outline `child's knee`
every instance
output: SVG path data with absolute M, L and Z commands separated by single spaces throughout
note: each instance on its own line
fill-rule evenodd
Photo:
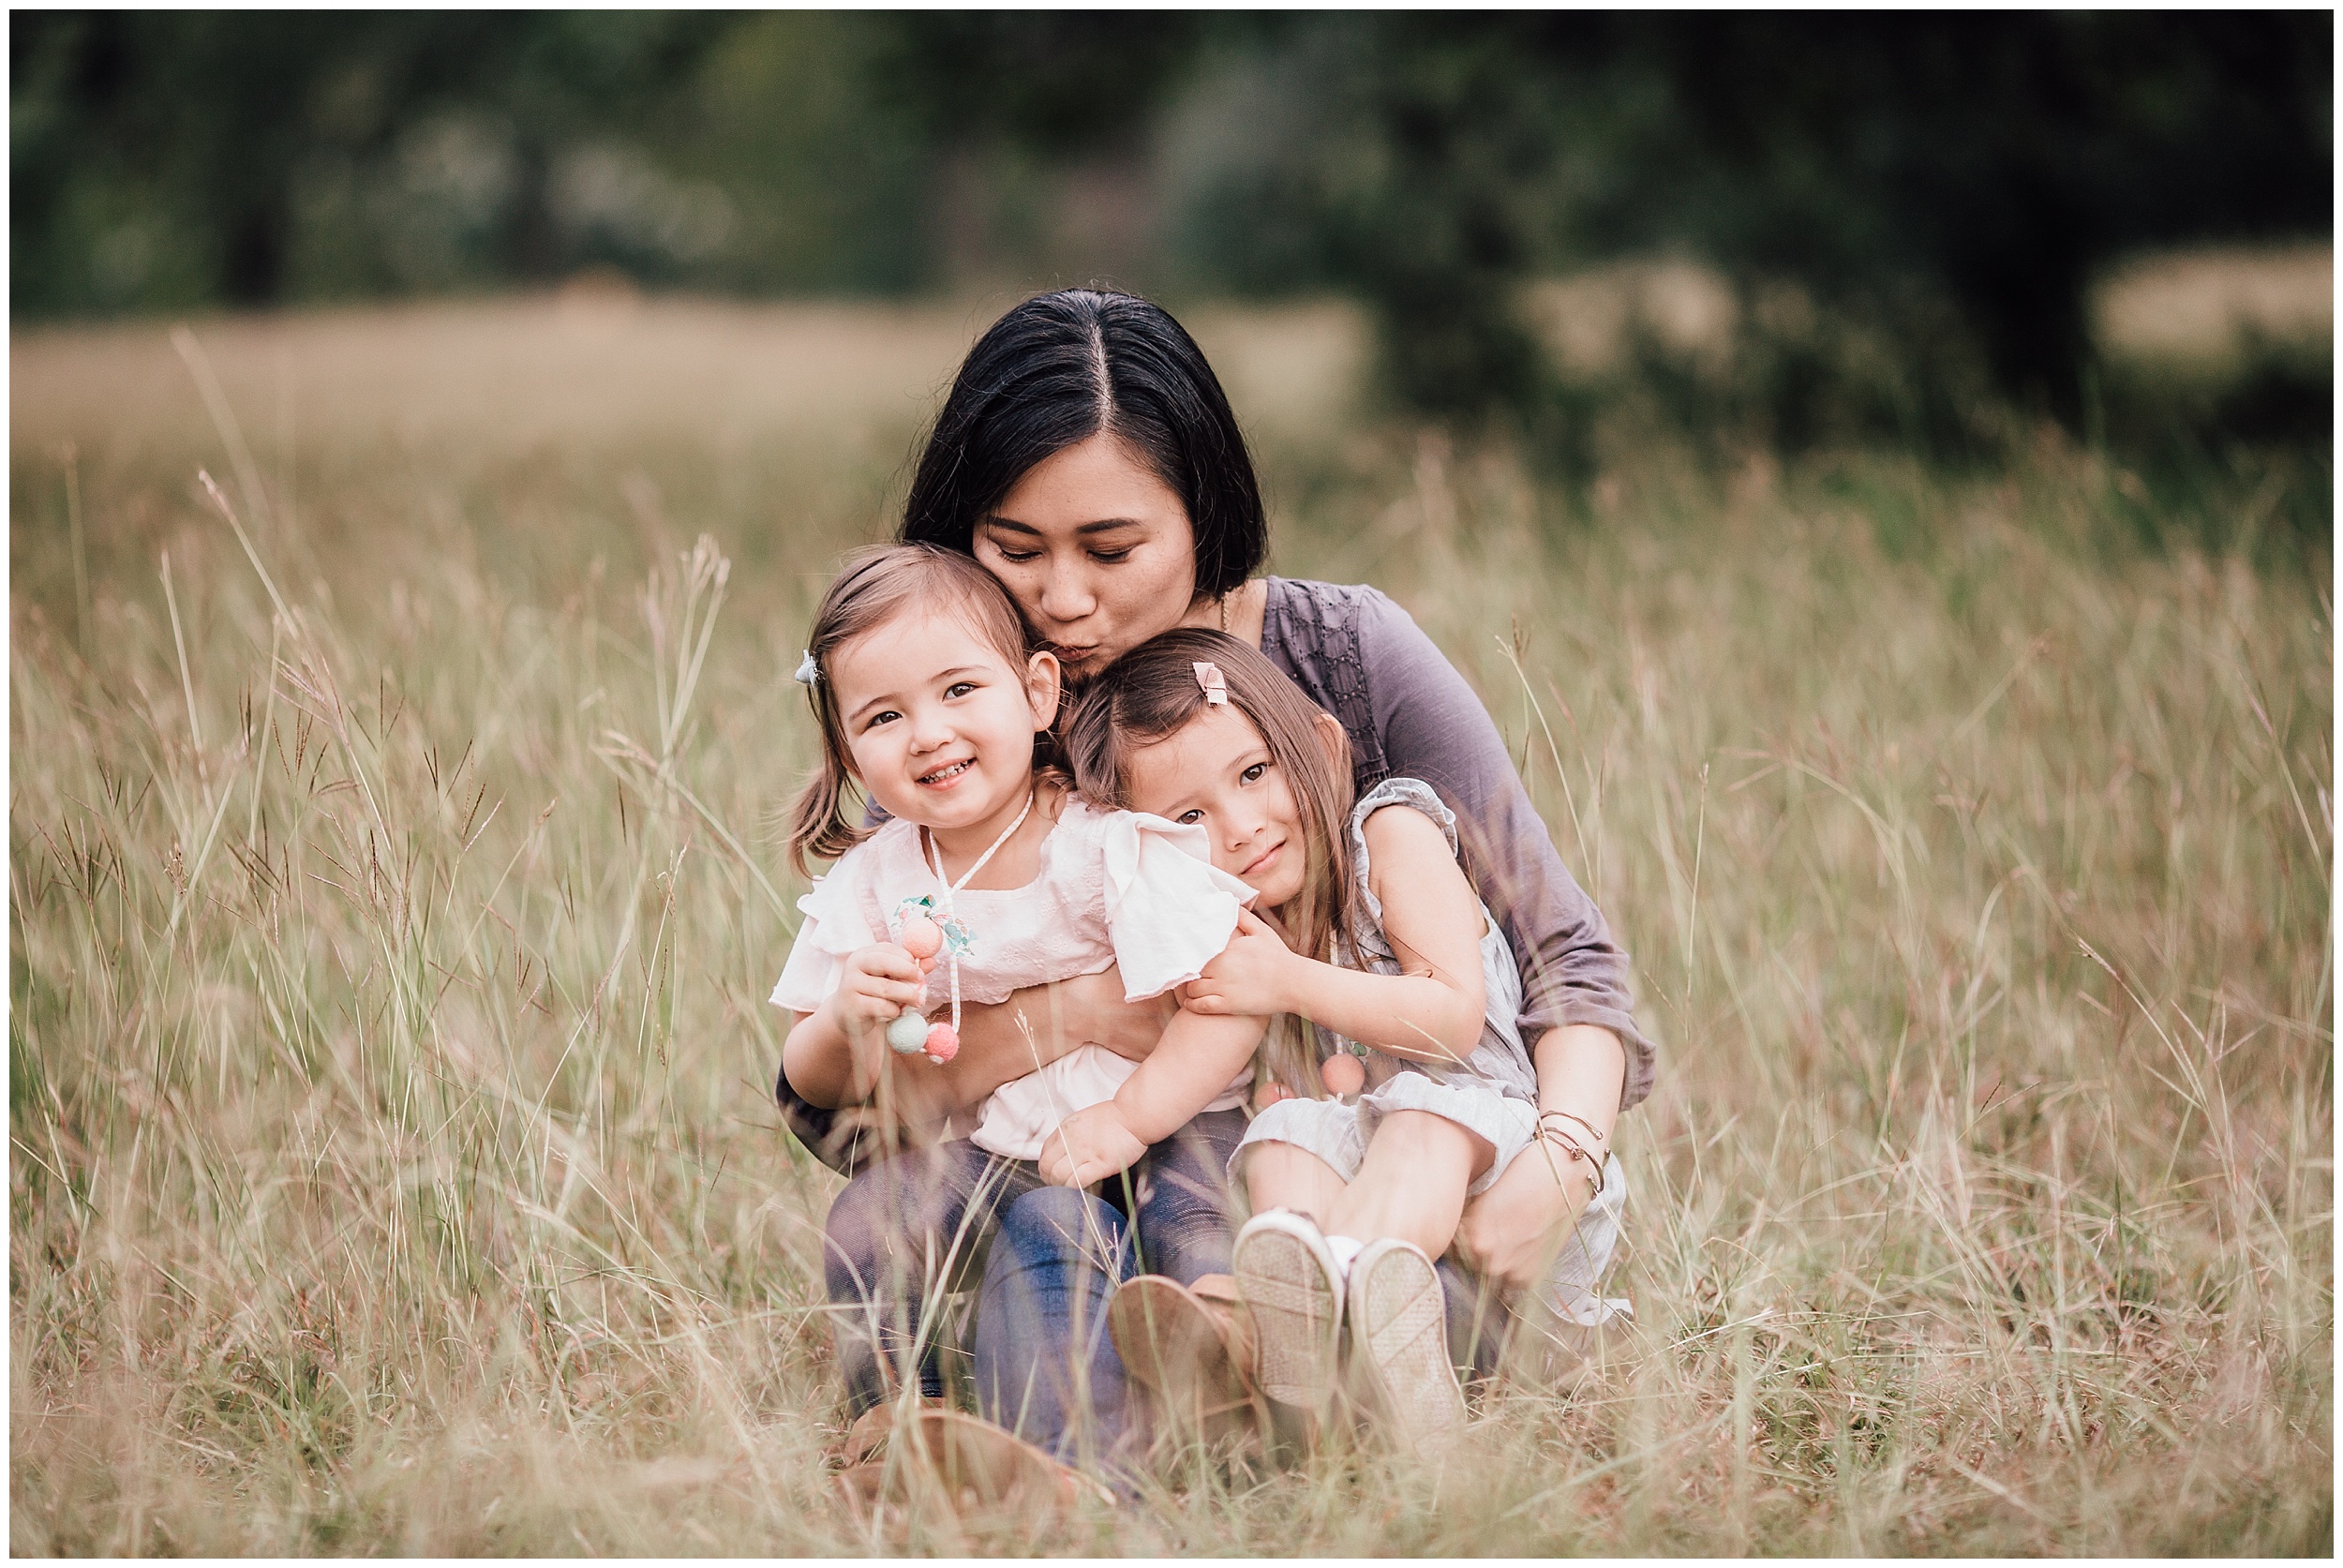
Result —
M 1427 1111 L 1398 1110 L 1382 1116 L 1376 1128 L 1373 1142 L 1410 1159 L 1442 1167 L 1461 1166 L 1469 1177 L 1476 1177 L 1493 1162 L 1496 1151 L 1489 1141 L 1450 1118 Z
M 1322 1220 L 1325 1203 L 1345 1186 L 1340 1176 L 1321 1157 L 1297 1143 L 1267 1139 L 1246 1146 L 1243 1172 L 1249 1208 L 1256 1214 L 1271 1208 L 1290 1208 Z

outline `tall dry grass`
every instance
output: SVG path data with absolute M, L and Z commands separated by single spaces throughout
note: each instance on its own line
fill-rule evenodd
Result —
M 2322 1552 L 2333 1540 L 2332 617 L 2329 545 L 2272 533 L 2278 515 L 2326 508 L 2327 473 L 2240 464 L 2181 502 L 2052 438 L 1991 474 L 1947 478 L 1882 455 L 1700 473 L 1655 446 L 1568 502 L 1500 454 L 1465 456 L 1346 411 L 1356 334 L 1339 314 L 1207 319 L 1204 336 L 1264 446 L 1282 570 L 1389 588 L 1470 674 L 1508 733 L 1562 850 L 1636 954 L 1643 1015 L 1664 1049 L 1658 1094 L 1622 1125 L 1634 1200 L 1616 1283 L 1640 1317 L 1615 1366 L 1573 1391 L 1511 1383 L 1437 1473 L 1350 1455 L 1283 1473 L 1208 1475 L 1060 1524 L 855 1523 L 834 1500 L 822 1455 L 838 1413 L 816 1262 L 831 1175 L 789 1142 L 769 1100 L 779 1032 L 764 1000 L 793 925 L 776 814 L 808 760 L 790 669 L 808 606 L 839 549 L 879 531 L 918 418 L 984 313 L 754 312 L 588 302 L 216 323 L 177 352 L 158 327 L 17 339 L 11 441 L 11 1548 L 32 1553 L 1130 1551 L 1134 1552 Z

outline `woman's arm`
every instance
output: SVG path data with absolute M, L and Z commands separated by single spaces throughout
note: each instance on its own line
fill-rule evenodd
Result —
M 1384 932 L 1404 972 L 1396 977 L 1347 969 L 1291 952 L 1260 919 L 1248 917 L 1226 951 L 1181 992 L 1185 1006 L 1207 1014 L 1291 1012 L 1389 1054 L 1435 1065 L 1454 1064 L 1470 1056 L 1482 1036 L 1486 1003 L 1479 953 L 1482 917 L 1475 897 L 1439 824 L 1417 810 L 1398 805 L 1375 812 L 1365 824 L 1371 888 L 1384 913 Z
M 1455 809 L 1473 882 L 1509 940 L 1524 978 L 1522 1035 L 1526 1041 L 1571 1025 L 1596 1025 L 1626 1050 L 1626 1067 L 1618 1109 L 1647 1097 L 1653 1075 L 1653 1049 L 1634 1022 L 1626 955 L 1614 942 L 1602 914 L 1564 867 L 1485 707 L 1468 683 L 1403 609 L 1378 591 L 1357 590 L 1358 640 L 1383 773 L 1424 779 Z
M 1470 1266 L 1505 1292 L 1527 1288 L 1540 1277 L 1566 1238 L 1568 1230 L 1593 1197 L 1594 1175 L 1552 1145 L 1531 1145 L 1484 1192 L 1467 1202 L 1456 1235 L 1456 1248 Z M 1625 1072 L 1625 1053 L 1616 1034 L 1598 1026 L 1580 1024 L 1553 1029 L 1538 1038 L 1534 1051 L 1541 1111 L 1562 1110 L 1593 1125 L 1606 1149 L 1615 1126 Z
M 1174 997 L 1127 1003 L 1119 972 L 1112 967 L 1101 973 L 1020 991 L 1002 1003 L 963 1007 L 961 1051 L 948 1064 L 936 1065 L 921 1057 L 899 1063 L 880 1040 L 871 1043 L 871 1067 L 856 1069 L 850 1041 L 795 1027 L 784 1044 L 783 1070 L 776 1091 L 791 1127 L 826 1163 L 851 1173 L 870 1148 L 932 1141 L 945 1132 L 947 1118 L 973 1108 L 996 1088 L 1084 1044 L 1098 1044 L 1127 1059 L 1143 1060 L 1177 1009 Z M 838 1112 L 854 1108 L 852 1139 L 837 1138 Z M 1021 1015 L 1033 1031 L 1030 1044 L 1019 1023 Z

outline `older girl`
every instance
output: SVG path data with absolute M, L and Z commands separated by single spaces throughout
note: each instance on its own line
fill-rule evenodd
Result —
M 1067 729 L 1068 758 L 1085 798 L 1205 830 L 1216 864 L 1260 895 L 1230 943 L 1180 988 L 1184 1008 L 1209 1016 L 1279 1017 L 1278 1087 L 1253 1120 L 1231 1162 L 1243 1173 L 1254 1216 L 1234 1239 L 1234 1286 L 1251 1314 L 1261 1385 L 1272 1398 L 1321 1419 L 1332 1406 L 1341 1351 L 1393 1434 L 1429 1446 L 1455 1434 L 1466 1412 L 1443 1329 L 1442 1292 L 1432 1264 L 1453 1243 L 1465 1202 L 1533 1148 L 1553 1171 L 1574 1162 L 1616 1191 L 1621 1177 L 1594 1129 L 1560 1112 L 1539 1117 L 1533 1071 L 1517 1029 L 1520 981 L 1510 952 L 1458 863 L 1455 814 L 1421 780 L 1389 777 L 1353 805 L 1345 739 L 1259 650 L 1213 630 L 1173 630 L 1142 645 L 1094 681 Z M 1109 1102 L 1069 1118 L 1044 1172 L 1080 1181 L 1109 1164 L 1120 1108 Z M 1588 1270 L 1568 1265 L 1549 1282 L 1551 1303 L 1566 1311 L 1604 1312 Z

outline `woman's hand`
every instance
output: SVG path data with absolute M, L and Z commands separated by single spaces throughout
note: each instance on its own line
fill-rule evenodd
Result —
M 1128 1168 L 1145 1153 L 1147 1145 L 1129 1130 L 1113 1100 L 1097 1103 L 1068 1116 L 1047 1139 L 1039 1162 L 1042 1177 L 1051 1184 L 1082 1188 Z
M 1592 1199 L 1596 1176 L 1581 1162 L 1569 1159 L 1562 1149 L 1543 1140 L 1532 1142 L 1485 1192 L 1467 1202 L 1455 1245 L 1465 1263 L 1505 1292 L 1534 1284 L 1560 1249 L 1567 1228 Z M 1541 1111 L 1567 1110 L 1590 1127 L 1596 1140 L 1607 1148 L 1624 1081 L 1626 1053 L 1618 1036 L 1605 1027 L 1570 1023 L 1544 1033 L 1533 1047 Z
M 1570 1225 L 1591 1199 L 1594 1187 L 1583 1166 L 1564 1159 L 1553 1146 L 1534 1141 L 1484 1193 L 1467 1201 L 1454 1244 L 1466 1265 L 1503 1293 L 1510 1294 L 1536 1283 L 1559 1250 Z
M 1276 932 L 1250 910 L 1240 910 L 1237 927 L 1226 948 L 1204 967 L 1198 978 L 1176 988 L 1181 1005 L 1198 1014 L 1267 1017 L 1290 1010 L 1291 982 L 1297 958 Z

